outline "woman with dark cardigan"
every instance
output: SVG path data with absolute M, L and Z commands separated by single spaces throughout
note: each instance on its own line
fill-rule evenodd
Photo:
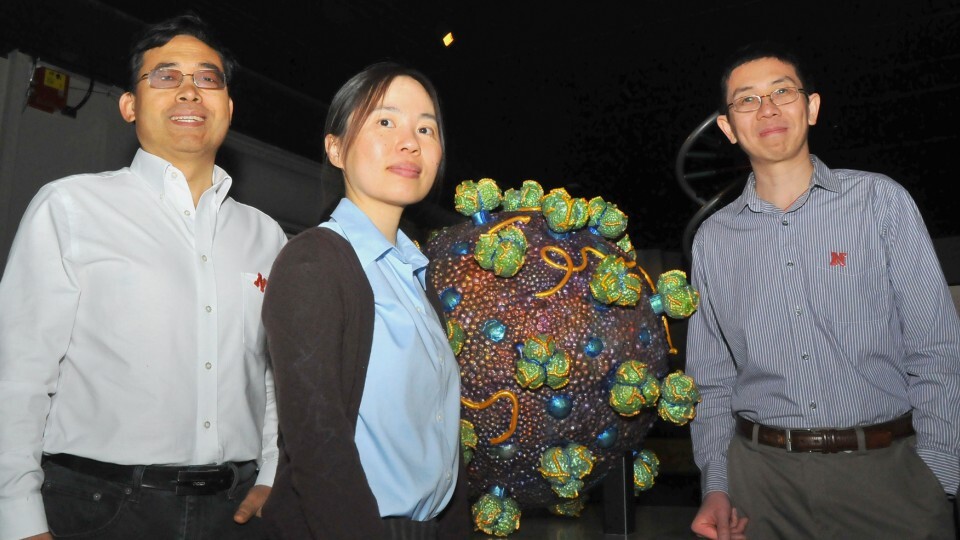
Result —
M 425 285 L 426 258 L 398 226 L 404 208 L 425 198 L 443 166 L 443 129 L 435 87 L 421 73 L 390 63 L 372 65 L 348 81 L 332 100 L 324 130 L 327 161 L 343 173 L 345 195 L 328 221 L 293 238 L 281 252 L 272 269 L 262 312 L 275 374 L 280 431 L 280 463 L 272 492 L 262 512 L 271 538 L 380 539 L 464 539 L 470 535 L 465 483 L 459 461 L 459 369 L 446 338 L 437 294 Z

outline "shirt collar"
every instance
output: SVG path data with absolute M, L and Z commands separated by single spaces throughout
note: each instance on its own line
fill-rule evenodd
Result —
M 415 274 L 427 267 L 429 261 L 402 230 L 398 230 L 396 245 L 391 244 L 367 216 L 349 199 L 343 197 L 331 215 L 332 219 L 337 222 L 349 242 L 350 242 L 364 267 L 384 257 L 392 251 L 403 262 L 410 265 Z
M 814 169 L 811 181 L 811 187 L 819 187 L 835 193 L 840 193 L 841 189 L 840 183 L 829 168 L 816 156 L 811 153 L 810 160 Z M 738 213 L 742 213 L 748 207 L 759 212 L 764 205 L 769 206 L 770 203 L 765 202 L 757 195 L 755 174 L 752 171 L 748 177 L 746 185 L 741 195 L 734 203 L 734 207 Z
M 169 162 L 140 148 L 137 152 L 130 167 L 131 171 L 146 182 L 151 189 L 161 196 L 165 193 L 165 182 L 172 173 L 176 173 L 179 180 L 185 184 L 186 180 L 182 172 Z M 215 204 L 218 209 L 227 196 L 233 180 L 220 166 L 214 165 L 212 181 L 212 185 L 215 195 Z

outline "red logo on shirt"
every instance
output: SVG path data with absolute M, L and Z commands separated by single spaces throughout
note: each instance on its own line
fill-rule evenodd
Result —
M 846 267 L 846 260 L 847 252 L 831 252 L 831 259 L 830 266 L 837 266 Z
M 261 273 L 258 273 L 257 279 L 252 283 L 259 288 L 261 292 L 264 292 L 267 284 L 267 279 L 263 277 Z

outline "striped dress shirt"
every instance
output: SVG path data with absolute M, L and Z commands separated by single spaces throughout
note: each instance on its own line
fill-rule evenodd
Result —
M 950 494 L 955 492 L 960 481 L 960 323 L 932 244 L 916 205 L 903 187 L 884 175 L 848 170 L 832 170 L 811 155 L 814 170 L 810 189 L 785 211 L 757 197 L 753 174 L 740 197 L 702 223 L 693 244 L 693 283 L 701 293 L 701 306 L 691 320 L 688 336 L 687 371 L 698 382 L 703 398 L 691 427 L 695 459 L 702 472 L 702 492 L 727 491 L 727 450 L 737 414 L 760 424 L 794 429 L 839 428 L 887 422 L 912 410 L 918 453 Z

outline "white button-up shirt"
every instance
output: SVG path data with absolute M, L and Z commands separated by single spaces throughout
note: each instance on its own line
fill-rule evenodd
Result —
M 41 453 L 67 453 L 117 464 L 203 464 L 257 459 L 262 467 L 257 483 L 271 485 L 276 467 L 276 411 L 260 313 L 263 292 L 272 262 L 287 238 L 279 226 L 265 214 L 226 197 L 233 180 L 217 166 L 212 185 L 195 206 L 183 174 L 167 162 L 140 149 L 130 167 L 112 172 L 72 176 L 44 185 L 24 214 L 0 286 L 0 539 L 23 537 L 47 530 L 39 487 L 42 482 Z

